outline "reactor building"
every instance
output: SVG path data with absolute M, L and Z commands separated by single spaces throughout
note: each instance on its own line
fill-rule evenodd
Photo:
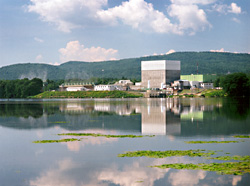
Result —
M 167 86 L 165 85 L 170 85 L 175 80 L 179 80 L 180 78 L 180 61 L 172 60 L 155 60 L 153 61 L 141 61 L 141 86 L 145 88 L 163 88 Z

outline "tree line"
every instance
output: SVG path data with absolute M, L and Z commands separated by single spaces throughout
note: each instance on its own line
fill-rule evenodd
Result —
M 0 80 L 0 98 L 25 98 L 41 93 L 43 86 L 43 82 L 41 79 L 35 78 L 34 78 L 30 80 L 26 78 L 25 79 L 9 80 Z
M 239 72 L 240 73 L 235 73 L 226 75 L 222 75 L 217 78 L 214 82 L 214 86 L 217 87 L 222 87 L 225 93 L 226 93 L 231 97 L 250 97 L 250 74 Z

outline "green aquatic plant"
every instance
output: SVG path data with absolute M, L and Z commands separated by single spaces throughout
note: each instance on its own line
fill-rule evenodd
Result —
M 132 151 L 126 152 L 123 154 L 118 154 L 118 157 L 141 157 L 158 158 L 162 158 L 174 156 L 180 156 L 201 157 L 207 157 L 216 154 L 216 151 L 207 151 L 199 149 L 197 150 L 177 150 L 159 151 Z
M 67 123 L 69 122 L 63 121 L 56 121 L 54 122 L 47 122 L 49 123 L 60 124 Z
M 222 160 L 227 161 L 234 160 L 239 161 L 250 162 L 250 156 L 241 156 L 238 155 L 234 156 L 225 156 L 211 157 L 206 158 L 209 159 Z
M 232 136 L 235 138 L 250 138 L 250 135 L 234 135 L 236 136 Z
M 196 144 L 211 143 L 239 143 L 239 141 L 185 141 L 185 143 L 190 144 Z
M 144 135 L 146 136 L 138 135 L 108 135 L 96 133 L 64 133 L 60 134 L 57 135 L 61 135 L 74 136 L 86 136 L 99 137 L 114 138 L 136 138 L 149 137 L 153 137 L 156 135 Z
M 167 164 L 152 166 L 150 167 L 155 167 L 163 169 L 169 168 L 178 169 L 200 170 L 209 171 L 216 171 L 217 174 L 223 174 L 242 175 L 248 173 L 250 173 L 250 162 L 226 162 L 222 163 L 212 163 L 208 164 L 204 163 L 196 164 L 185 164 L 181 163 L 171 164 Z
M 45 140 L 33 141 L 33 143 L 53 143 L 68 142 L 77 141 L 81 141 L 81 139 L 69 138 L 71 139 L 67 139 L 55 140 Z

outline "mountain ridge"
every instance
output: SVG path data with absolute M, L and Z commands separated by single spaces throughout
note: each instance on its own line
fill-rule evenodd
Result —
M 113 60 L 98 62 L 69 61 L 58 66 L 40 63 L 21 63 L 5 66 L 0 68 L 0 79 L 19 79 L 28 78 L 30 79 L 36 77 L 40 78 L 44 80 L 49 79 L 53 80 L 62 79 L 71 79 L 75 78 L 82 79 L 88 79 L 92 77 L 122 78 L 123 77 L 140 79 L 141 73 L 141 66 L 140 62 L 144 60 L 181 60 L 181 74 L 195 74 L 197 71 L 197 62 L 198 64 L 200 74 L 225 74 L 229 72 L 239 72 L 250 73 L 250 54 L 243 53 L 199 52 L 177 52 L 166 55 L 161 55 L 147 56 L 135 58 L 129 58 L 117 60 Z

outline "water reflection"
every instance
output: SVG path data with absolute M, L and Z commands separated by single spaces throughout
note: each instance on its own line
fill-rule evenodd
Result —
M 250 119 L 249 100 L 215 99 L 209 99 L 192 98 L 188 99 L 139 99 L 133 100 L 129 99 L 119 100 L 106 99 L 100 100 L 74 101 L 30 103 L 22 102 L 17 104 L 5 102 L 0 105 L 0 125 L 7 127 L 22 129 L 27 129 L 46 128 L 58 126 L 67 130 L 90 130 L 94 129 L 109 130 L 114 130 L 122 132 L 133 132 L 145 134 L 170 135 L 180 135 L 184 136 L 193 135 L 218 135 L 247 132 L 250 132 L 250 126 L 246 124 Z M 231 130 L 224 130 L 228 128 Z

